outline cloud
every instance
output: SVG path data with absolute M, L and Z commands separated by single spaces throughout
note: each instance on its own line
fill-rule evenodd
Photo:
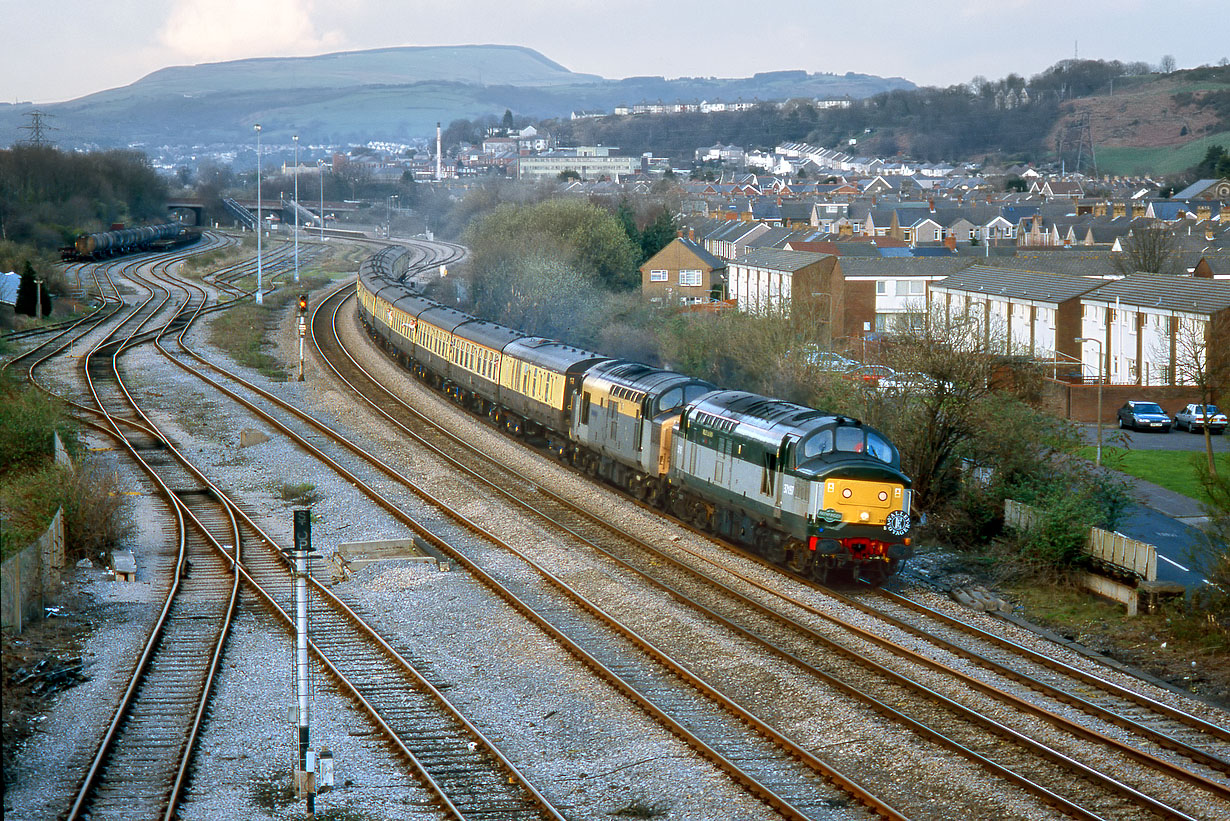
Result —
M 206 4 L 193 0 L 175 0 L 157 37 L 167 48 L 191 61 L 219 61 L 250 57 L 254 55 L 269 56 L 304 55 L 338 49 L 345 39 L 337 32 L 319 32 L 313 20 L 315 4 L 309 0 L 264 0 L 254 3 L 249 0 L 214 0 Z

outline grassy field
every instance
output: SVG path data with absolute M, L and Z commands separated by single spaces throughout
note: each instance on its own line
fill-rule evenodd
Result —
M 1099 173 L 1116 175 L 1142 173 L 1166 174 L 1180 172 L 1198 163 L 1203 159 L 1208 148 L 1213 145 L 1223 145 L 1230 149 L 1230 130 L 1200 138 L 1180 146 L 1144 148 L 1124 147 L 1105 147 L 1096 149 L 1097 164 Z
M 1103 463 L 1107 466 L 1148 481 L 1202 502 L 1208 501 L 1199 481 L 1197 467 L 1206 457 L 1203 451 L 1128 450 L 1119 447 L 1103 447 Z M 1215 457 L 1215 463 L 1219 472 L 1230 472 L 1230 454 L 1218 453 Z M 1086 446 L 1080 454 L 1092 460 L 1095 456 L 1095 448 Z

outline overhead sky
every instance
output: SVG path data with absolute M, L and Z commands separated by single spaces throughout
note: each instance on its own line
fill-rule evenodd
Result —
M 166 66 L 266 56 L 297 56 L 404 45 L 506 44 L 527 46 L 574 71 L 616 78 L 638 75 L 743 77 L 762 71 L 794 69 L 900 76 L 922 85 L 951 85 L 979 75 L 995 79 L 1014 72 L 1027 77 L 1071 56 L 1155 63 L 1171 54 L 1180 68 L 1215 63 L 1230 54 L 1225 0 L 877 0 L 871 3 L 795 0 L 758 3 L 745 0 L 470 0 L 466 4 L 405 0 L 0 0 L 0 17 L 6 35 L 0 48 L 0 102 L 57 102 L 124 85 Z

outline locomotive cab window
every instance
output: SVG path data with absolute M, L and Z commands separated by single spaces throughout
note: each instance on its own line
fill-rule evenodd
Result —
M 829 452 L 833 450 L 833 430 L 829 428 L 820 430 L 805 440 L 798 449 L 798 461 L 802 462 Z

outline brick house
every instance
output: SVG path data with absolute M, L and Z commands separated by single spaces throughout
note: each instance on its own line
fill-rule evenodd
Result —
M 757 247 L 728 264 L 729 297 L 735 301 L 739 310 L 755 314 L 802 311 L 832 324 L 834 331 L 842 327 L 844 312 L 842 275 L 837 256 Z
M 1208 355 L 1218 361 L 1230 356 L 1230 282 L 1200 278 L 1137 273 L 1121 279 L 1104 283 L 1083 295 L 1080 301 L 1083 309 L 1080 336 L 1101 340 L 1102 370 L 1110 383 L 1142 385 L 1191 385 L 1194 360 Z M 1081 353 L 1086 376 L 1098 376 L 1098 344 L 1085 342 Z
M 642 294 L 654 304 L 695 304 L 725 298 L 727 264 L 690 239 L 677 237 L 641 266 Z
M 1006 355 L 1026 355 L 1036 359 L 1051 359 L 1057 356 L 1078 359 L 1081 353 L 1077 337 L 1082 336 L 1082 297 L 1104 285 L 1102 280 L 1058 274 L 983 265 L 974 265 L 929 286 L 928 305 L 935 317 L 971 317 L 984 336 L 984 344 Z

